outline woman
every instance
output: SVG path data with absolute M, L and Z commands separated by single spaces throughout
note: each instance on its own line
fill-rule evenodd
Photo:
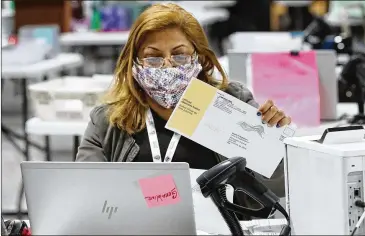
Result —
M 116 69 L 114 83 L 107 97 L 107 103 L 97 107 L 90 114 L 91 119 L 86 130 L 77 155 L 77 161 L 100 162 L 158 162 L 165 161 L 165 155 L 169 152 L 169 161 L 189 163 L 191 168 L 204 169 L 209 169 L 225 158 L 192 141 L 174 134 L 164 127 L 187 84 L 191 78 L 195 77 L 219 88 L 253 106 L 258 107 L 251 94 L 244 86 L 236 82 L 228 82 L 225 74 L 216 57 L 209 47 L 207 39 L 202 28 L 193 16 L 180 7 L 174 4 L 156 4 L 144 11 L 135 22 L 131 29 L 129 38 L 119 58 Z M 263 121 L 272 126 L 282 126 L 290 123 L 290 119 L 269 100 L 259 108 L 258 115 L 262 116 Z M 267 185 L 282 196 L 284 191 L 283 170 L 278 170 L 274 176 L 274 180 L 266 180 Z M 217 81 L 211 76 L 215 66 L 223 76 L 222 81 Z M 175 150 L 168 147 L 171 139 L 179 142 Z

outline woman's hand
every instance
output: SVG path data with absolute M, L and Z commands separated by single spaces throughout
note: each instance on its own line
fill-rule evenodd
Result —
M 270 127 L 274 126 L 279 127 L 290 124 L 291 123 L 291 119 L 290 117 L 285 115 L 283 111 L 278 109 L 274 104 L 272 100 L 268 100 L 262 105 L 260 107 L 257 114 L 258 116 L 262 116 L 262 119 L 263 123 L 267 123 Z

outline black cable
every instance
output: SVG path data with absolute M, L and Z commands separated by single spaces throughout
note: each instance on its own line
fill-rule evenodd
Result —
M 274 206 L 274 208 L 278 210 L 279 212 L 283 214 L 283 215 L 286 219 L 287 221 L 287 225 L 284 226 L 280 233 L 280 236 L 289 236 L 291 232 L 291 228 L 290 224 L 291 224 L 289 215 L 288 214 L 285 209 L 281 206 L 279 202 L 276 202 Z
M 223 185 L 216 192 L 211 195 L 212 200 L 213 200 L 218 208 L 219 211 L 223 217 L 224 220 L 232 233 L 232 235 L 242 236 L 245 234 L 244 233 L 237 217 L 234 213 L 228 210 L 221 206 L 221 202 L 226 202 L 228 201 L 226 195 L 226 187 L 227 186 Z
M 351 235 L 351 236 L 355 235 L 355 233 L 360 226 L 364 220 L 365 216 L 365 211 L 364 211 L 357 223 Z
M 360 200 L 356 200 L 355 202 L 355 206 L 365 208 L 365 202 Z
M 364 211 L 357 223 L 351 234 L 351 236 L 355 235 L 356 232 L 358 228 L 359 228 L 365 217 L 365 211 Z M 365 208 L 365 202 L 360 200 L 356 200 L 355 202 L 355 206 L 363 208 Z

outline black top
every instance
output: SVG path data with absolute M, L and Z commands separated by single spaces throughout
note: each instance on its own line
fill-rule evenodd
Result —
M 172 162 L 185 162 L 189 163 L 190 168 L 201 169 L 209 169 L 218 163 L 217 159 L 213 151 L 202 146 L 201 145 L 182 136 L 177 146 Z M 164 160 L 165 155 L 169 144 L 173 135 L 172 131 L 165 129 L 165 126 L 167 122 L 160 117 L 153 111 L 152 112 L 153 116 L 160 148 L 162 160 Z M 135 157 L 134 162 L 152 162 L 152 156 L 147 129 L 144 130 L 134 135 L 134 138 L 139 146 L 140 150 L 137 156 Z

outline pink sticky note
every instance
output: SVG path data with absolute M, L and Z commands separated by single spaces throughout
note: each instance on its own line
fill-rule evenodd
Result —
M 267 100 L 272 99 L 278 107 L 291 117 L 293 122 L 300 126 L 318 126 L 320 123 L 320 101 L 319 88 L 320 86 L 315 51 L 302 52 L 297 55 L 292 55 L 289 53 L 258 53 L 252 54 L 252 86 L 255 99 L 261 104 Z
M 168 205 L 175 204 L 180 202 L 180 197 L 173 178 L 172 175 L 164 175 L 156 177 L 141 179 L 139 180 L 139 184 L 148 207 L 155 207 Z

